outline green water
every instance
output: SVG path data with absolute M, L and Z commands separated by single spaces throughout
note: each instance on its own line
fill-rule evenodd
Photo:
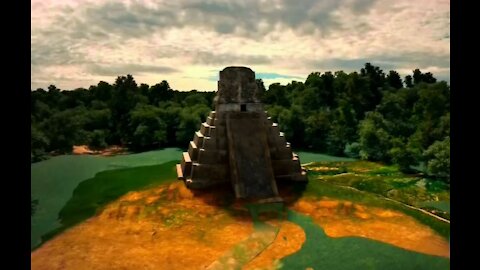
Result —
M 306 235 L 306 239 L 301 249 L 295 253 L 280 260 L 281 269 L 298 270 L 303 270 L 309 267 L 316 269 L 342 270 L 373 269 L 405 270 L 412 269 L 449 269 L 450 260 L 446 258 L 418 253 L 400 248 L 377 241 L 359 237 L 352 237 L 332 238 L 327 236 L 322 228 L 314 223 L 310 217 L 288 210 L 288 220 L 300 226 L 304 231 Z
M 296 152 L 294 151 L 299 157 L 301 163 L 303 164 L 312 162 L 333 161 L 356 161 L 356 159 L 349 158 L 345 157 L 340 157 L 327 155 L 325 154 L 310 152 L 302 152 L 304 151 Z
M 450 202 L 448 201 L 429 201 L 421 204 L 420 206 L 425 207 L 432 207 L 448 213 L 450 213 Z
M 41 236 L 53 230 L 60 228 L 61 225 L 58 219 L 59 213 L 62 208 L 72 196 L 74 189 L 83 181 L 93 177 L 99 172 L 107 170 L 141 166 L 156 165 L 171 161 L 180 159 L 182 151 L 177 148 L 168 148 L 160 150 L 151 151 L 138 154 L 124 155 L 120 155 L 111 157 L 80 155 L 69 155 L 57 156 L 41 162 L 31 164 L 31 194 L 33 199 L 38 199 L 39 203 L 37 207 L 34 215 L 31 219 L 31 248 L 37 246 L 41 241 Z

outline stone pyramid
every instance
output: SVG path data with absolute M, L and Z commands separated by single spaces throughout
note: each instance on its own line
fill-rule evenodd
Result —
M 301 167 L 298 155 L 293 153 L 289 143 L 285 139 L 277 124 L 272 122 L 260 101 L 259 92 L 255 79 L 255 73 L 247 67 L 228 67 L 220 72 L 220 79 L 218 83 L 218 89 L 215 99 L 215 111 L 210 112 L 206 122 L 202 123 L 199 131 L 195 132 L 193 140 L 189 144 L 188 152 L 183 153 L 181 164 L 177 164 L 177 171 L 178 179 L 183 180 L 188 188 L 199 189 L 230 181 L 237 198 L 278 198 L 278 193 L 276 181 L 307 181 L 306 173 Z

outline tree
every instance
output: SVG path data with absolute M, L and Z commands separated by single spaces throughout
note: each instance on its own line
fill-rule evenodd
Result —
M 33 216 L 34 215 L 36 211 L 36 207 L 38 206 L 39 200 L 37 199 L 34 200 L 31 196 L 31 216 Z
M 62 96 L 61 92 L 60 94 L 60 89 L 58 89 L 55 85 L 51 85 L 48 87 L 48 91 L 46 97 L 46 101 L 49 103 L 47 103 L 50 107 L 55 108 L 57 107 Z
M 445 153 L 437 142 L 441 142 L 450 135 L 450 88 L 446 82 L 437 82 L 432 73 L 422 73 L 418 68 L 405 77 L 405 89 L 398 73 L 392 69 L 386 76 L 379 67 L 367 62 L 359 72 L 346 73 L 342 71 L 311 72 L 304 82 L 293 81 L 285 85 L 278 83 L 271 84 L 266 92 L 262 79 L 255 80 L 272 121 L 278 123 L 286 138 L 296 149 L 306 147 L 336 155 L 345 154 L 349 156 L 398 164 L 406 172 L 410 166 L 421 161 L 430 166 L 431 174 L 446 175 L 438 172 L 446 162 L 446 158 L 432 153 Z M 138 86 L 131 75 L 117 77 L 113 85 L 101 81 L 87 89 L 79 88 L 72 91 L 62 91 L 53 85 L 49 86 L 47 91 L 40 88 L 31 92 L 32 150 L 32 162 L 40 160 L 49 152 L 69 153 L 73 145 L 86 144 L 98 149 L 114 144 L 121 144 L 137 151 L 146 150 L 164 146 L 186 146 L 212 109 L 215 92 L 185 91 L 172 90 L 166 80 L 152 86 L 145 84 Z
M 90 88 L 90 92 L 91 90 L 93 93 L 94 99 L 97 100 L 105 102 L 109 102 L 112 97 L 113 86 L 108 83 L 103 81 L 100 81 L 97 85 Z
M 285 134 L 286 139 L 291 142 L 292 146 L 301 146 L 305 144 L 304 138 L 305 134 L 305 126 L 304 121 L 302 115 L 303 115 L 302 108 L 298 106 L 294 105 L 289 109 L 282 110 L 278 117 L 278 122 L 280 126 L 283 130 Z
M 450 137 L 448 136 L 441 141 L 437 141 L 430 145 L 427 150 L 423 153 L 423 157 L 426 162 L 427 173 L 433 176 L 437 177 L 442 178 L 449 182 L 450 180 Z
M 407 88 L 412 88 L 413 86 L 412 77 L 411 75 L 407 75 L 405 78 L 405 84 Z
M 46 149 L 50 148 L 49 147 L 49 140 L 45 134 L 39 129 L 36 126 L 32 125 L 31 128 L 31 162 L 34 162 L 39 161 L 44 159 L 46 154 Z
M 380 113 L 376 112 L 368 112 L 364 120 L 359 123 L 359 131 L 360 155 L 362 159 L 366 159 L 376 161 L 389 161 L 389 157 L 388 152 L 391 147 L 390 144 L 390 137 L 386 129 L 385 121 L 383 117 Z
M 329 132 L 331 123 L 331 115 L 329 111 L 325 110 L 320 110 L 310 115 L 305 121 L 305 142 L 307 146 L 319 151 L 326 151 L 326 142 L 327 136 Z
M 381 91 L 385 83 L 385 75 L 381 69 L 377 66 L 374 66 L 367 62 L 364 69 L 362 69 L 362 77 L 366 77 L 368 80 L 368 87 L 369 91 L 365 92 L 366 100 L 368 101 L 367 110 L 373 109 L 380 101 L 382 97 Z
M 389 73 L 386 78 L 387 82 L 387 84 L 391 87 L 395 89 L 399 89 L 403 87 L 403 84 L 400 76 L 396 71 L 392 70 L 390 70 Z
M 414 71 L 413 69 L 413 82 L 415 85 L 418 84 L 423 81 L 422 78 L 423 78 L 422 73 L 419 69 L 415 69 Z
M 201 104 L 207 106 L 209 105 L 207 99 L 201 94 L 197 92 L 194 92 L 186 97 L 183 102 L 185 107 L 190 107 Z
M 46 136 L 50 141 L 47 151 L 53 151 L 57 150 L 61 153 L 70 153 L 74 144 L 80 139 L 86 139 L 82 137 L 80 132 L 85 122 L 85 118 L 86 112 L 85 108 L 77 108 L 75 109 L 66 110 L 55 114 L 43 123 L 41 128 Z
M 315 87 L 309 87 L 302 91 L 302 97 L 298 99 L 300 99 L 300 104 L 303 109 L 308 112 L 317 110 L 321 108 L 323 104 L 321 102 L 319 95 L 318 96 L 319 89 Z
M 198 129 L 201 123 L 201 119 L 198 115 L 192 114 L 187 110 L 183 110 L 180 115 L 180 122 L 178 136 L 177 140 L 178 138 L 179 143 L 185 145 L 191 140 L 193 135 Z
M 265 103 L 270 104 L 274 104 L 279 105 L 285 107 L 290 107 L 290 102 L 287 96 L 287 93 L 285 89 L 285 86 L 283 86 L 278 83 L 275 83 L 270 85 L 268 91 L 265 92 L 264 101 Z
M 258 87 L 257 97 L 259 100 L 263 100 L 266 90 L 264 83 L 262 79 L 256 79 L 257 89 Z
M 423 73 L 423 78 L 422 78 L 424 82 L 431 84 L 431 83 L 435 83 L 437 80 L 438 79 L 434 78 L 432 73 L 428 72 L 424 74 Z
M 112 117 L 111 136 L 112 134 L 111 142 L 118 144 L 127 144 L 130 140 L 132 136 L 132 131 L 129 127 L 130 119 L 130 112 L 135 106 L 137 102 L 136 96 L 137 90 L 137 85 L 132 75 L 125 76 L 118 76 L 113 87 L 111 106 L 110 106 Z
M 357 142 L 352 142 L 354 143 L 347 144 L 344 151 L 345 155 L 351 158 L 356 158 L 356 159 L 360 158 L 360 152 L 361 148 L 359 143 Z
M 147 84 L 142 83 L 139 88 L 140 93 L 141 95 L 146 97 L 148 98 L 149 96 L 150 86 Z
M 105 140 L 105 131 L 101 130 L 95 130 L 91 133 L 88 145 L 90 149 L 94 150 L 98 150 L 106 148 L 108 146 Z
M 418 164 L 418 160 L 414 152 L 401 138 L 393 138 L 391 141 L 392 148 L 389 150 L 389 154 L 393 163 L 397 164 L 402 172 L 408 173 L 412 171 L 410 166 L 414 166 Z
M 167 139 L 166 135 L 166 125 L 164 121 L 160 118 L 161 114 L 161 110 L 151 105 L 140 105 L 133 110 L 131 114 L 131 121 L 130 125 L 133 130 L 133 133 L 131 142 L 130 147 L 135 150 L 144 150 L 152 147 L 153 146 L 160 146 L 165 144 Z
M 182 108 L 180 104 L 170 101 L 167 102 L 160 102 L 159 105 L 160 109 L 159 114 L 160 112 L 160 118 L 165 122 L 166 126 L 166 130 L 167 144 L 172 145 L 177 145 L 177 133 L 179 128 L 180 122 L 180 115 Z
M 158 103 L 162 101 L 168 101 L 172 99 L 173 97 L 173 91 L 170 87 L 167 81 L 164 80 L 160 83 L 155 85 L 150 88 L 148 96 L 150 104 L 153 105 L 158 106 Z
M 420 83 L 422 82 L 430 84 L 434 83 L 437 81 L 436 78 L 434 78 L 432 73 L 428 72 L 424 74 L 418 69 L 415 69 L 413 72 L 413 82 L 415 85 Z

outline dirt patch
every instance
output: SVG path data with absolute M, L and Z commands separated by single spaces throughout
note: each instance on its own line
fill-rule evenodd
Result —
M 93 155 L 110 156 L 123 154 L 127 154 L 127 149 L 119 146 L 110 146 L 102 150 L 94 150 L 90 149 L 87 145 L 80 145 L 76 146 L 73 146 L 73 151 L 71 152 L 75 155 Z
M 324 229 L 326 234 L 331 237 L 341 237 L 354 236 L 363 237 L 391 244 L 405 249 L 427 254 L 440 256 L 449 258 L 449 243 L 442 237 L 430 228 L 420 223 L 413 218 L 400 212 L 357 204 L 347 201 L 333 200 L 328 198 L 324 198 L 319 201 L 305 199 L 301 198 L 292 207 L 294 210 L 310 216 Z
M 195 269 L 205 268 L 237 243 L 249 237 L 253 230 L 252 222 L 247 211 L 230 213 L 222 208 L 206 203 L 206 198 L 194 194 L 184 187 L 183 182 L 174 182 L 167 188 L 163 186 L 145 191 L 129 193 L 109 205 L 98 215 L 52 239 L 30 254 L 32 269 Z
M 291 254 L 292 254 L 300 249 L 305 241 L 306 240 L 304 231 L 297 225 L 291 222 L 287 221 L 283 221 L 280 225 L 280 229 L 274 242 L 264 251 L 252 261 L 245 265 L 243 269 L 247 270 L 262 269 L 276 269 L 277 266 L 280 259 Z
M 313 167 L 309 168 L 310 171 L 319 172 L 324 172 L 337 171 L 340 169 L 337 167 L 332 167 L 321 166 L 317 167 Z
M 204 269 L 220 258 L 226 254 L 243 241 L 245 245 L 233 259 L 242 257 L 242 252 L 257 248 L 255 241 L 245 242 L 254 233 L 252 218 L 241 200 L 229 201 L 232 197 L 230 185 L 226 191 L 213 190 L 192 192 L 180 181 L 147 190 L 132 192 L 109 204 L 96 216 L 52 239 L 31 253 L 31 269 L 89 269 L 93 270 L 108 269 Z M 356 236 L 377 240 L 410 250 L 427 254 L 449 257 L 449 245 L 447 241 L 431 229 L 403 213 L 325 197 L 321 199 L 311 199 L 303 198 L 292 202 L 291 209 L 310 216 L 321 226 L 329 237 L 339 237 Z M 305 234 L 301 228 L 293 223 L 276 219 L 267 219 L 267 223 L 280 229 L 276 238 L 264 251 L 245 265 L 243 269 L 276 269 L 280 259 L 300 250 L 305 240 Z

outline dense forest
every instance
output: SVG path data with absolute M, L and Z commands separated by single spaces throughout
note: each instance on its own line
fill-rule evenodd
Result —
M 358 72 L 346 73 L 342 71 L 320 73 L 312 72 L 304 82 L 293 81 L 286 85 L 272 84 L 266 89 L 261 79 L 256 80 L 263 93 L 263 101 L 273 121 L 278 122 L 287 139 L 294 149 L 312 150 L 335 155 L 347 156 L 398 165 L 403 172 L 411 172 L 414 167 L 422 165 L 428 175 L 450 181 L 450 87 L 445 81 L 438 82 L 430 72 L 423 73 L 417 68 L 403 79 L 393 70 L 386 74 L 378 67 L 368 63 Z M 52 154 L 69 153 L 74 145 L 88 145 L 93 149 L 101 149 L 111 145 L 121 145 L 133 151 L 142 151 L 169 146 L 187 147 L 195 132 L 213 108 L 214 92 L 204 92 L 193 90 L 189 92 L 172 90 L 166 80 L 152 86 L 145 84 L 137 84 L 131 75 L 118 77 L 113 85 L 103 81 L 87 89 L 81 88 L 63 92 L 52 84 L 47 90 L 37 89 L 31 92 L 31 159 L 34 163 Z

